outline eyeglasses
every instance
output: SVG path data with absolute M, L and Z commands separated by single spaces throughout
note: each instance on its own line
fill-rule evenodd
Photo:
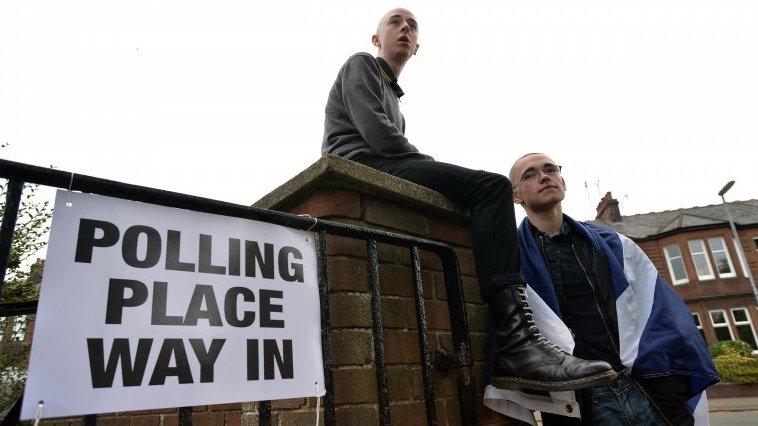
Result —
M 563 167 L 558 165 L 547 163 L 540 168 L 542 169 L 531 168 L 527 169 L 522 175 L 519 180 L 514 186 L 514 190 L 521 182 L 527 181 L 531 181 L 539 177 L 540 171 L 546 175 L 551 176 L 555 176 L 559 175 Z

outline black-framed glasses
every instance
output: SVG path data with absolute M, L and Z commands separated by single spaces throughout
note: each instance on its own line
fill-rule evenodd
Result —
M 555 176 L 560 175 L 563 166 L 552 164 L 553 163 L 548 163 L 543 165 L 540 169 L 533 167 L 526 170 L 521 176 L 518 182 L 514 186 L 514 190 L 521 182 L 534 180 L 539 177 L 540 172 L 546 175 L 551 176 Z

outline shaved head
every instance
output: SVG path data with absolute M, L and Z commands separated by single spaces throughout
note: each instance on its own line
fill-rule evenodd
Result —
M 509 175 L 509 179 L 511 182 L 512 186 L 515 186 L 520 176 L 517 176 L 520 163 L 525 159 L 532 156 L 537 155 L 545 155 L 541 153 L 529 153 L 520 157 L 515 161 L 510 170 Z
M 386 13 L 381 19 L 377 25 L 377 28 L 375 34 L 379 34 L 383 25 L 387 22 L 389 18 L 395 15 L 401 14 L 405 14 L 415 17 L 409 10 L 402 8 L 395 8 Z

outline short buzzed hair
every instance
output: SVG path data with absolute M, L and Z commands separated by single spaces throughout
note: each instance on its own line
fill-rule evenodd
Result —
M 514 186 L 517 184 L 516 180 L 520 178 L 520 177 L 515 176 L 517 164 L 523 159 L 530 156 L 535 155 L 546 155 L 542 153 L 532 152 L 534 153 L 528 153 L 518 158 L 513 164 L 510 170 L 509 175 L 509 180 L 511 181 L 511 185 Z

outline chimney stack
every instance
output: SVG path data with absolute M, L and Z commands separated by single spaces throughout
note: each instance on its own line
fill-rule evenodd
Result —
M 597 211 L 596 219 L 600 219 L 605 220 L 611 222 L 621 222 L 622 220 L 619 208 L 619 203 L 617 199 L 612 198 L 611 192 L 607 192 L 603 198 L 600 201 L 596 209 Z

